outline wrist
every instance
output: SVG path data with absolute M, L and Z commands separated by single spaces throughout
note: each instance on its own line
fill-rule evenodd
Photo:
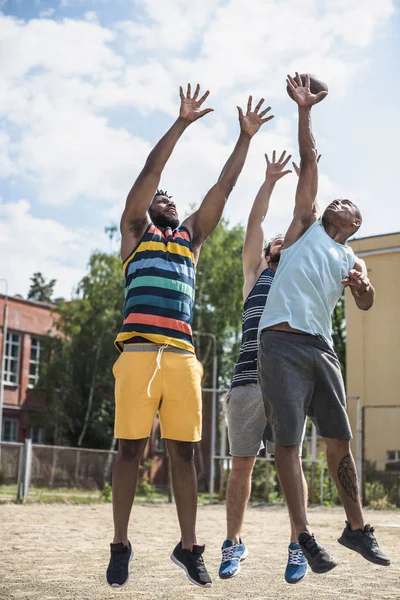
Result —
M 250 141 L 253 136 L 250 134 L 242 130 L 240 131 L 239 140 L 243 140 Z
M 186 129 L 191 123 L 193 121 L 188 121 L 188 120 L 180 116 L 177 117 L 176 123 L 182 130 Z

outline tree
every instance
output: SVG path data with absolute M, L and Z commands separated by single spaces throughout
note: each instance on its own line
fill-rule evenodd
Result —
M 78 285 L 75 296 L 71 302 L 61 302 L 55 310 L 59 317 L 57 324 L 60 334 L 60 338 L 49 338 L 43 356 L 43 365 L 41 381 L 48 407 L 48 426 L 53 438 L 58 437 L 58 443 L 99 448 L 109 448 L 113 435 L 114 406 L 112 366 L 118 355 L 113 343 L 121 325 L 122 319 L 123 293 L 124 286 L 121 262 L 117 255 L 95 252 L 90 259 L 87 273 Z
M 28 294 L 27 298 L 31 300 L 50 303 L 52 300 L 52 296 L 54 292 L 54 288 L 56 283 L 56 279 L 50 279 L 47 283 L 41 272 L 35 272 L 31 278 L 31 285 Z
M 332 315 L 332 336 L 334 344 L 334 347 L 340 361 L 343 376 L 345 381 L 346 375 L 346 332 L 345 309 L 344 295 L 343 295 L 336 306 Z

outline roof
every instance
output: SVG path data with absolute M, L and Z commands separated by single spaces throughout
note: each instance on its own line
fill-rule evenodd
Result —
M 53 310 L 57 305 L 58 304 L 52 303 L 42 302 L 34 300 L 27 299 L 14 296 L 8 296 L 8 301 L 10 302 L 11 301 L 30 305 L 49 310 Z M 3 294 L 0 294 L 0 299 L 4 299 L 7 297 Z

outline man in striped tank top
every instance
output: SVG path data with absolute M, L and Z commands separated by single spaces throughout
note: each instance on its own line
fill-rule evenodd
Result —
M 219 573 L 220 578 L 227 579 L 232 578 L 240 572 L 240 562 L 247 557 L 248 551 L 240 536 L 246 507 L 251 491 L 252 473 L 257 455 L 265 443 L 269 454 L 274 452 L 273 436 L 271 426 L 267 423 L 261 390 L 257 378 L 258 341 L 257 337 L 259 323 L 279 261 L 281 248 L 283 243 L 283 236 L 277 236 L 264 248 L 264 235 L 262 225 L 268 211 L 270 198 L 274 189 L 276 182 L 291 171 L 285 169 L 291 157 L 284 152 L 277 162 L 274 150 L 271 162 L 266 154 L 267 165 L 266 178 L 257 195 L 249 216 L 243 250 L 243 265 L 244 283 L 243 290 L 244 304 L 242 322 L 242 339 L 239 356 L 235 367 L 227 403 L 227 414 L 229 445 L 232 458 L 232 469 L 228 480 L 226 504 L 227 516 L 227 537 L 222 546 L 222 557 Z M 291 542 L 289 546 L 289 559 L 285 574 L 286 580 L 291 583 L 296 583 L 304 579 L 307 571 L 307 562 L 297 542 L 296 532 L 292 524 L 291 531 Z
M 158 188 L 162 172 L 177 142 L 188 126 L 212 110 L 201 108 L 209 92 L 200 97 L 200 85 L 196 87 L 193 97 L 189 83 L 186 96 L 180 87 L 181 104 L 179 117 L 151 152 L 142 170 L 128 195 L 121 221 L 121 255 L 126 280 L 123 324 L 115 342 L 121 353 L 114 366 L 116 410 L 115 423 L 115 437 L 119 440 L 118 453 L 113 472 L 113 495 L 114 537 L 107 577 L 110 587 L 122 587 L 129 577 L 128 567 L 133 554 L 127 530 L 136 487 L 140 460 L 146 445 L 155 415 L 159 411 L 162 438 L 165 438 L 170 460 L 172 480 L 182 539 L 171 554 L 171 560 L 184 569 L 191 583 L 207 588 L 212 584 L 203 561 L 204 545 L 197 544 L 195 529 L 197 504 L 197 480 L 194 462 L 194 443 L 201 439 L 201 387 L 202 367 L 195 357 L 191 327 L 194 304 L 195 269 L 202 244 L 219 222 L 226 202 L 244 166 L 251 139 L 263 124 L 273 117 L 265 117 L 270 108 L 262 110 L 263 98 L 252 110 L 252 97 L 249 98 L 246 115 L 239 109 L 240 134 L 236 145 L 217 182 L 209 191 L 198 209 L 180 225 L 176 207 L 170 196 Z

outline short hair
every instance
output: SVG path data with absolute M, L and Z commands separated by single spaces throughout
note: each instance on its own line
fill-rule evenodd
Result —
M 269 256 L 271 249 L 272 243 L 277 240 L 280 239 L 284 239 L 284 235 L 282 234 L 278 234 L 272 238 L 271 239 L 264 247 L 263 251 L 264 257 L 265 257 Z
M 172 196 L 171 194 L 170 196 L 166 190 L 165 191 L 161 189 L 157 189 L 157 190 L 154 196 L 153 201 L 156 197 L 160 196 L 164 196 L 171 200 Z

